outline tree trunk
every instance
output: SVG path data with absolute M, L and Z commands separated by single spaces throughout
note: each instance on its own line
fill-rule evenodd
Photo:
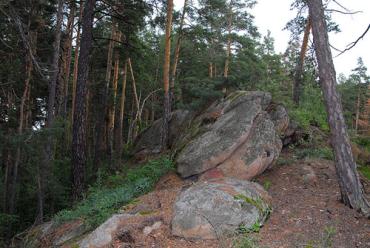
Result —
M 293 100 L 296 105 L 298 106 L 301 93 L 303 68 L 305 56 L 308 46 L 309 37 L 311 28 L 311 19 L 312 18 L 308 17 L 301 48 L 299 59 L 296 67 L 294 80 L 293 91 Z
M 137 93 L 136 87 L 136 83 L 133 71 L 131 60 L 132 59 L 128 58 L 128 65 L 130 69 L 131 76 L 132 82 L 132 87 L 134 99 L 134 103 L 132 106 L 132 116 L 131 121 L 129 127 L 127 143 L 132 143 L 135 139 L 137 134 L 137 130 L 138 120 L 139 122 L 141 121 L 140 116 L 139 116 L 138 116 L 140 109 L 140 104 Z M 136 110 L 133 109 L 134 105 Z
M 48 97 L 47 111 L 46 122 L 45 128 L 49 129 L 52 128 L 55 116 L 55 110 L 56 88 L 58 79 L 59 71 L 59 60 L 60 52 L 61 34 L 61 30 L 63 18 L 63 8 L 64 0 L 58 0 L 57 20 L 55 30 L 55 39 L 53 45 L 53 55 L 51 67 L 52 74 L 51 77 L 51 81 L 49 82 Z M 35 224 L 39 224 L 43 222 L 44 217 L 43 212 L 45 198 L 48 182 L 52 168 L 53 153 L 52 148 L 54 140 L 52 135 L 49 130 L 44 150 L 44 159 L 41 167 L 39 171 L 40 173 L 40 180 L 38 184 L 38 199 L 37 213 L 35 221 Z
M 331 135 L 331 144 L 333 147 L 335 158 L 335 164 L 343 203 L 361 212 L 370 217 L 369 204 L 365 198 L 362 186 L 360 182 L 358 173 L 356 169 L 356 164 L 353 158 L 350 142 L 347 132 L 340 99 L 336 89 L 336 75 L 331 53 L 329 43 L 327 28 L 322 0 L 307 0 L 312 21 L 312 28 L 316 55 L 318 63 L 320 83 L 324 94 L 324 98 Z
M 79 16 L 78 27 L 76 37 L 76 42 L 74 58 L 73 81 L 72 79 L 72 102 L 71 121 L 71 126 L 73 126 L 73 120 L 75 107 L 76 93 L 76 89 L 78 70 L 79 51 L 80 49 L 80 39 L 81 25 L 83 14 L 83 9 L 84 7 L 80 1 L 80 11 Z
M 114 69 L 113 80 L 113 84 L 112 89 L 113 87 L 113 92 L 112 98 L 109 105 L 108 116 L 108 145 L 109 147 L 108 154 L 111 159 L 113 155 L 114 130 L 115 118 L 115 111 L 117 91 L 119 70 L 119 54 L 117 53 L 115 54 Z
M 174 59 L 171 76 L 170 90 L 171 98 L 170 96 L 171 104 L 172 105 L 173 105 L 175 101 L 175 97 L 174 92 L 175 82 L 177 67 L 178 62 L 179 58 L 181 42 L 183 34 L 183 28 L 186 11 L 188 0 L 184 0 L 184 4 L 182 13 L 180 23 L 177 40 L 176 43 Z
M 123 75 L 122 86 L 122 90 L 120 102 L 120 108 L 119 119 L 117 128 L 117 132 L 115 136 L 116 142 L 115 141 L 116 147 L 115 149 L 119 157 L 122 153 L 123 143 L 123 123 L 124 119 L 125 101 L 126 92 L 127 72 L 127 59 L 124 64 Z
M 18 175 L 19 167 L 21 160 L 21 149 L 20 145 L 17 145 L 15 158 L 13 166 L 10 161 L 8 161 L 5 176 L 4 208 L 4 212 L 9 214 L 13 214 L 15 213 L 17 185 L 18 179 Z M 22 135 L 24 127 L 25 119 L 25 112 L 26 102 L 29 94 L 30 88 L 30 83 L 33 67 L 32 60 L 28 52 L 25 58 L 25 75 L 24 88 L 19 109 L 19 122 L 17 130 L 17 134 L 18 136 Z M 35 43 L 37 39 L 37 32 L 29 31 L 29 35 L 31 46 L 32 51 L 31 52 L 33 55 L 35 52 Z M 31 14 L 28 25 L 28 31 L 30 28 L 31 19 L 32 14 Z
M 132 59 L 128 58 L 128 63 L 130 70 L 132 82 L 132 86 L 134 98 L 134 100 L 136 111 L 139 111 L 140 106 L 139 105 L 139 101 L 136 88 L 136 83 L 133 71 L 131 60 Z
M 232 20 L 232 14 L 233 16 L 232 9 L 232 2 L 231 0 L 228 16 L 228 25 L 227 29 L 228 33 L 227 44 L 226 52 L 226 56 L 224 68 L 224 78 L 227 79 L 228 77 L 229 67 L 231 52 L 231 38 Z
M 67 23 L 67 27 L 66 32 L 68 36 L 64 43 L 63 63 L 64 95 L 62 104 L 62 108 L 61 112 L 62 116 L 65 116 L 67 112 L 68 95 L 71 64 L 72 51 L 73 29 L 75 17 L 76 5 L 73 1 L 70 4 L 70 10 Z
M 104 114 L 100 116 L 97 121 L 96 136 L 95 153 L 94 164 L 96 171 L 100 166 L 102 157 L 108 155 L 110 158 L 111 152 L 110 148 L 109 129 L 109 103 L 110 85 L 112 66 L 112 60 L 115 42 L 116 34 L 116 22 L 113 20 L 112 22 L 110 39 L 108 46 L 107 59 L 105 79 L 105 83 L 102 96 L 101 97 L 101 102 L 102 108 L 101 110 Z
M 356 109 L 355 124 L 355 128 L 356 134 L 358 133 L 358 129 L 360 114 L 361 96 L 360 98 L 361 94 L 361 88 L 359 83 L 358 87 L 359 87 L 357 95 Z
M 72 176 L 73 180 L 72 185 L 72 193 L 74 201 L 80 199 L 82 195 L 84 187 L 84 178 L 86 162 L 86 107 L 87 87 L 87 83 L 89 71 L 88 72 L 90 61 L 90 53 L 92 49 L 92 34 L 95 0 L 86 0 L 84 7 L 84 14 L 82 20 L 82 29 L 81 46 L 78 64 L 78 75 L 76 89 L 76 96 L 73 128 L 72 151 Z
M 162 130 L 161 139 L 161 149 L 166 150 L 168 146 L 169 128 L 169 118 L 171 110 L 169 91 L 169 73 L 170 61 L 171 39 L 172 14 L 173 10 L 173 0 L 167 0 L 167 20 L 166 24 L 165 43 L 165 51 L 163 69 L 164 102 Z

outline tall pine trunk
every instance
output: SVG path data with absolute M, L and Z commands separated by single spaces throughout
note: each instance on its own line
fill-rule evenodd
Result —
M 311 19 L 312 18 L 308 17 L 301 48 L 300 54 L 297 65 L 295 71 L 294 83 L 293 88 L 293 100 L 296 105 L 300 104 L 299 103 L 301 92 L 302 84 L 303 80 L 302 79 L 303 69 L 306 51 L 307 51 L 309 38 L 311 27 Z
M 177 68 L 180 52 L 181 42 L 183 34 L 183 28 L 186 11 L 188 0 L 184 0 L 184 4 L 180 22 L 179 30 L 178 32 L 175 50 L 174 61 L 172 69 L 170 87 L 170 95 L 171 105 L 174 104 L 175 100 L 174 90 L 175 84 L 175 80 L 176 76 Z
M 118 156 L 120 157 L 122 153 L 123 143 L 123 127 L 124 115 L 125 107 L 126 93 L 127 73 L 127 59 L 124 64 L 123 72 L 122 87 L 120 102 L 120 107 L 119 118 L 116 131 L 115 140 L 115 149 Z
M 49 83 L 48 94 L 48 99 L 46 119 L 46 123 L 45 127 L 48 129 L 52 128 L 53 126 L 55 115 L 55 110 L 56 88 L 58 79 L 59 71 L 59 60 L 60 52 L 61 34 L 61 30 L 63 18 L 63 0 L 58 0 L 57 16 L 57 20 L 55 30 L 55 38 L 53 45 L 53 54 L 51 68 L 52 75 Z M 37 213 L 35 221 L 36 224 L 42 223 L 44 218 L 43 214 L 44 210 L 44 204 L 45 200 L 48 181 L 50 179 L 52 168 L 53 156 L 54 156 L 52 147 L 54 142 L 53 134 L 52 134 L 49 129 L 44 150 L 44 158 L 41 166 L 39 170 L 38 193 L 38 200 Z
M 109 148 L 108 153 L 110 158 L 112 158 L 113 154 L 114 146 L 113 147 L 114 139 L 115 118 L 115 117 L 117 89 L 118 84 L 119 68 L 119 55 L 117 52 L 115 55 L 113 79 L 112 91 L 112 98 L 110 101 L 108 112 L 108 146 Z
M 73 73 L 72 86 L 72 101 L 71 120 L 71 126 L 73 126 L 73 119 L 75 110 L 76 90 L 77 81 L 78 73 L 78 62 L 79 58 L 80 42 L 81 36 L 80 38 L 81 28 L 81 24 L 83 15 L 83 11 L 84 7 L 80 1 L 80 10 L 78 22 L 78 27 L 76 37 L 76 44 L 75 48 Z
M 73 1 L 70 4 L 70 10 L 68 18 L 66 31 L 67 35 L 67 37 L 64 42 L 63 47 L 64 52 L 63 53 L 63 60 L 62 58 L 63 64 L 63 73 L 62 75 L 64 88 L 62 105 L 60 111 L 59 111 L 63 117 L 66 116 L 67 112 L 68 95 L 69 89 L 69 85 L 70 73 L 72 58 L 72 51 L 73 29 L 75 17 L 76 5 Z
M 324 99 L 331 135 L 331 144 L 333 148 L 335 157 L 335 164 L 343 203 L 359 211 L 362 211 L 365 215 L 370 216 L 370 209 L 369 204 L 365 197 L 362 186 L 360 182 L 358 173 L 356 169 L 356 164 L 353 158 L 350 142 L 347 132 L 342 109 L 341 101 L 336 89 L 336 74 L 330 49 L 327 28 L 322 0 L 307 0 L 309 8 L 310 16 L 312 20 L 312 28 L 316 55 L 318 63 L 320 83 L 324 94 Z
M 171 39 L 172 16 L 173 6 L 173 0 L 167 0 L 167 19 L 166 23 L 165 44 L 165 49 L 163 69 L 163 83 L 164 91 L 163 114 L 162 128 L 161 139 L 161 149 L 166 150 L 168 146 L 169 130 L 169 120 L 171 109 L 169 90 L 169 77 L 170 61 Z
M 95 0 L 86 0 L 84 7 L 84 12 L 82 20 L 82 31 L 80 53 L 78 63 L 78 73 L 76 89 L 76 95 L 73 127 L 72 150 L 72 196 L 75 201 L 81 198 L 84 188 L 84 184 L 86 160 L 86 117 L 87 113 L 86 109 L 87 91 L 87 83 L 89 71 L 88 72 L 90 61 L 90 53 L 92 49 L 92 34 Z

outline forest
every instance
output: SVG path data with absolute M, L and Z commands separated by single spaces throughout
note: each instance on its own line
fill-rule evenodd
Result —
M 341 32 L 340 27 L 325 8 L 330 0 L 293 0 L 291 7 L 298 15 L 284 26 L 291 34 L 285 53 L 276 53 L 272 34 L 262 35 L 256 25 L 251 11 L 258 2 L 254 0 L 182 0 L 181 7 L 175 8 L 172 0 L 3 0 L 0 3 L 0 138 L 0 246 L 8 244 L 18 234 L 53 219 L 67 220 L 85 217 L 94 228 L 104 222 L 118 207 L 151 190 L 160 178 L 175 167 L 169 127 L 171 112 L 178 110 L 187 110 L 200 114 L 213 102 L 237 91 L 261 91 L 271 93 L 274 105 L 283 105 L 288 111 L 290 120 L 295 122 L 303 134 L 294 146 L 303 146 L 307 154 L 319 154 L 334 161 L 339 184 L 343 204 L 370 216 L 370 206 L 360 180 L 370 180 L 370 135 L 370 75 L 361 57 L 348 76 L 341 74 L 336 75 L 327 38 L 329 32 Z M 159 120 L 161 124 L 160 139 L 156 141 L 158 152 L 154 160 L 136 161 L 135 146 L 142 133 Z M 315 129 L 330 137 L 309 147 L 315 135 Z M 114 190 L 123 196 L 101 202 L 101 198 Z

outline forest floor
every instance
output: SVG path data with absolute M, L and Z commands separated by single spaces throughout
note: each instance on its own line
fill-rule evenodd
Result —
M 339 201 L 340 194 L 333 162 L 328 160 L 320 159 L 290 160 L 292 154 L 286 151 L 281 154 L 280 161 L 287 161 L 274 166 L 255 180 L 265 187 L 272 197 L 273 211 L 270 218 L 258 233 L 247 234 L 247 236 L 240 236 L 211 241 L 187 241 L 181 238 L 172 237 L 170 230 L 170 224 L 172 213 L 172 207 L 177 195 L 182 189 L 193 182 L 183 181 L 174 172 L 161 179 L 154 191 L 137 199 L 141 206 L 155 206 L 150 218 L 161 220 L 162 224 L 159 228 L 152 231 L 149 235 L 145 235 L 141 232 L 133 233 L 130 237 L 130 241 L 134 241 L 135 246 L 124 246 L 125 240 L 116 240 L 115 247 L 144 247 L 183 248 L 194 247 L 198 248 L 221 247 L 268 247 L 272 248 L 289 247 L 311 248 L 316 247 L 353 248 L 357 247 L 364 248 L 370 247 L 370 221 L 352 209 L 347 207 Z M 370 194 L 370 182 L 363 179 L 366 194 Z M 235 246 L 239 239 L 239 245 Z M 133 220 L 137 222 L 141 220 Z

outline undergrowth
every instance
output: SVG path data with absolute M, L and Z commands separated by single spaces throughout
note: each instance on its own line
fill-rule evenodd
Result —
M 248 235 L 243 235 L 234 240 L 234 241 L 232 245 L 233 248 L 259 248 L 258 241 L 257 239 Z
M 370 167 L 368 166 L 362 166 L 357 169 L 362 173 L 362 175 L 368 179 L 369 181 L 370 179 Z
M 150 191 L 158 180 L 166 173 L 174 168 L 173 162 L 167 157 L 162 157 L 158 159 L 149 161 L 148 163 L 140 167 L 128 170 L 127 174 L 124 177 L 115 175 L 108 178 L 108 185 L 104 185 L 98 183 L 90 188 L 86 198 L 75 206 L 73 209 L 60 211 L 55 217 L 54 220 L 58 223 L 79 219 L 82 219 L 88 227 L 93 228 L 101 224 L 121 207 L 139 196 Z M 112 184 L 117 186 L 112 188 Z

